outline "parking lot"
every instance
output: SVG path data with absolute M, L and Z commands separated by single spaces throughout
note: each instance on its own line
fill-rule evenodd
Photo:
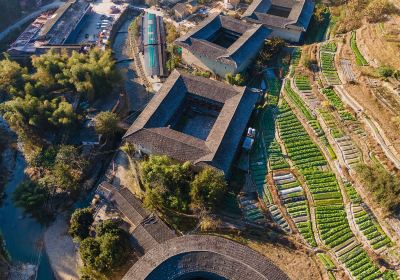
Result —
M 95 43 L 103 47 L 107 42 L 109 38 L 111 29 L 113 24 L 118 18 L 127 6 L 126 4 L 122 5 L 115 4 L 110 0 L 97 0 L 92 3 L 92 11 L 88 14 L 84 20 L 82 29 L 80 33 L 77 38 L 77 43 Z

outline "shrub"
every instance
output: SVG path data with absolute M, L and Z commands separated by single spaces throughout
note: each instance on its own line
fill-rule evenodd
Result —
M 382 66 L 378 68 L 378 72 L 381 77 L 391 77 L 394 73 L 394 69 L 392 67 L 388 66 Z

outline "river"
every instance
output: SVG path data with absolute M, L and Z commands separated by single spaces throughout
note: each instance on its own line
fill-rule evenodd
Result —
M 34 219 L 23 214 L 22 210 L 14 206 L 12 199 L 12 194 L 16 188 L 23 180 L 25 176 L 24 171 L 26 164 L 22 155 L 19 152 L 16 157 L 15 165 L 13 173 L 11 174 L 8 182 L 5 187 L 5 192 L 6 196 L 0 209 L 0 224 L 8 252 L 10 253 L 13 264 L 27 263 L 32 264 L 39 264 L 39 268 L 37 278 L 39 280 L 53 280 L 55 279 L 51 270 L 47 256 L 41 245 L 45 227 L 41 225 Z

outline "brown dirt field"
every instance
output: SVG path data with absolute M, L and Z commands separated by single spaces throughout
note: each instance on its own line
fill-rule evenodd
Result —
M 378 24 L 365 24 L 357 33 L 357 44 L 362 54 L 365 54 L 366 58 L 371 58 L 375 61 L 377 65 L 389 65 L 397 69 L 400 69 L 400 56 L 396 55 L 400 52 L 400 17 L 396 16 L 383 23 L 383 31 Z
M 379 124 L 385 132 L 387 136 L 390 140 L 397 151 L 400 151 L 400 136 L 398 133 L 398 127 L 393 123 L 392 118 L 395 117 L 388 109 L 381 105 L 374 95 L 370 91 L 367 87 L 365 82 L 360 80 L 358 85 L 351 85 L 349 84 L 345 85 L 345 88 L 350 95 L 364 107 L 366 115 L 370 116 L 379 123 Z

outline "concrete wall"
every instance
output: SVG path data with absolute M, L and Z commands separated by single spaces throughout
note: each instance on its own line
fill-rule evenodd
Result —
M 182 47 L 182 58 L 186 64 L 191 65 L 195 65 L 195 66 L 211 72 L 220 76 L 224 78 L 227 73 L 235 73 L 239 70 L 234 67 L 230 65 L 224 64 L 215 60 L 211 60 L 205 56 L 193 54 L 186 49 Z
M 290 29 L 285 29 L 276 27 L 266 26 L 269 28 L 273 31 L 269 36 L 269 38 L 279 37 L 287 41 L 294 42 L 299 42 L 301 38 L 303 32 Z

